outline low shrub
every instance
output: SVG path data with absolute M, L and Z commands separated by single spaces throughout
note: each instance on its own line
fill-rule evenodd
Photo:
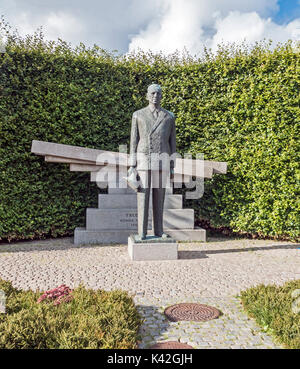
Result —
M 56 305 L 45 300 L 38 303 L 41 292 L 25 291 L 14 288 L 10 282 L 0 280 L 0 289 L 6 293 L 6 314 L 0 314 L 0 349 L 80 349 L 84 348 L 99 349 L 131 349 L 136 347 L 138 329 L 140 324 L 140 318 L 131 297 L 126 292 L 118 290 L 109 292 L 101 290 L 86 289 L 83 285 L 72 290 L 73 298 L 66 303 Z
M 300 289 L 300 280 L 291 281 L 286 283 L 282 286 L 270 285 L 266 286 L 261 284 L 241 292 L 241 299 L 243 306 L 250 317 L 255 318 L 256 322 L 268 333 L 273 336 L 278 343 L 283 344 L 286 348 L 295 349 L 300 349 L 300 313 L 299 309 L 293 308 L 293 306 L 297 307 L 297 297 L 295 292 Z M 298 305 L 300 308 L 300 301 L 298 297 L 299 302 Z

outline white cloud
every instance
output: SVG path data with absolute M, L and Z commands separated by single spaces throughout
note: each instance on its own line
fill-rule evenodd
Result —
M 182 0 L 172 0 L 172 6 L 165 6 L 164 13 L 151 21 L 146 30 L 141 31 L 139 35 L 133 38 L 129 46 L 129 51 L 139 48 L 146 49 L 150 49 L 157 52 L 161 50 L 168 53 L 173 51 L 179 46 L 180 48 L 185 47 L 189 50 L 199 49 L 198 48 L 203 35 L 203 31 L 201 27 L 194 27 L 199 21 L 198 5 L 193 1 L 183 3 Z M 169 4 L 161 4 L 164 5 L 171 5 Z M 166 0 L 165 3 L 169 3 Z
M 78 18 L 75 18 L 73 15 L 60 12 L 57 13 L 51 12 L 47 17 L 45 21 L 45 28 L 48 32 L 49 38 L 54 38 L 58 37 L 62 38 L 65 37 L 70 38 L 80 34 L 84 29 L 84 27 Z
M 129 45 L 129 52 L 139 49 L 150 50 L 158 52 L 170 53 L 177 50 L 181 51 L 185 48 L 193 54 L 198 54 L 202 52 L 204 46 L 211 48 L 216 51 L 218 43 L 225 42 L 239 42 L 245 40 L 251 43 L 265 39 L 272 39 L 275 43 L 292 38 L 296 28 L 300 19 L 292 22 L 286 25 L 280 25 L 273 22 L 270 17 L 274 12 L 278 11 L 277 0 L 259 0 L 245 1 L 229 0 L 225 1 L 217 0 L 210 0 L 209 2 L 205 0 L 161 0 L 161 3 L 163 12 L 152 19 L 145 29 L 141 30 L 137 35 L 133 36 Z
M 264 39 L 270 39 L 276 42 L 283 42 L 289 39 L 293 39 L 294 30 L 300 25 L 300 19 L 293 21 L 286 25 L 280 25 L 275 23 L 269 18 L 266 19 L 259 16 L 256 12 L 244 13 L 233 11 L 235 12 L 230 12 L 228 16 L 224 18 L 219 17 L 215 23 L 216 32 L 211 41 L 212 50 L 217 50 L 217 45 L 223 42 L 240 42 L 244 40 L 248 43 L 253 43 Z
M 256 41 L 264 38 L 272 38 L 275 42 L 297 37 L 299 26 L 299 19 L 284 25 L 276 24 L 271 18 L 279 11 L 278 0 L 109 0 L 63 0 L 25 0 L 0 0 L 0 12 L 11 25 L 17 28 L 21 35 L 31 34 L 41 25 L 47 39 L 55 39 L 60 38 L 75 45 L 82 42 L 91 47 L 95 43 L 104 49 L 111 50 L 116 49 L 121 53 L 138 48 L 169 53 L 177 49 L 181 50 L 185 47 L 193 54 L 201 52 L 204 46 L 211 47 L 215 50 L 218 42 L 239 41 L 244 38 L 250 42 Z
M 116 49 L 122 52 L 126 52 L 130 38 L 129 34 L 135 34 L 154 18 L 157 10 L 160 6 L 161 0 L 88 0 L 84 1 L 80 0 L 53 0 L 49 1 L 43 0 L 0 0 L 0 14 L 14 27 L 16 27 L 21 35 L 32 33 L 39 27 L 42 26 L 47 39 L 57 39 L 58 36 L 74 45 L 84 42 L 87 46 L 91 46 L 95 43 L 101 47 L 109 50 Z
M 45 34 L 47 39 L 54 39 L 61 38 L 67 41 L 71 41 L 74 37 L 78 37 L 84 29 L 84 25 L 79 20 L 71 14 L 59 11 L 57 12 L 51 12 L 44 16 L 39 17 L 38 19 L 34 19 L 28 12 L 23 12 L 19 14 L 14 17 L 14 21 L 18 26 L 18 32 L 23 36 L 29 34 L 33 34 L 35 30 L 42 25 Z

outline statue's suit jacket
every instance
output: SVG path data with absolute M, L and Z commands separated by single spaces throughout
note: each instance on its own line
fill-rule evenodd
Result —
M 133 113 L 131 131 L 130 152 L 129 165 L 134 167 L 138 170 L 149 170 L 154 168 L 153 163 L 153 156 L 151 161 L 151 154 L 166 154 L 171 155 L 176 153 L 176 142 L 175 119 L 174 114 L 161 107 L 157 119 L 155 119 L 148 105 L 147 107 Z M 175 165 L 175 159 L 172 157 L 168 170 L 172 169 Z M 164 168 L 159 167 L 160 170 Z

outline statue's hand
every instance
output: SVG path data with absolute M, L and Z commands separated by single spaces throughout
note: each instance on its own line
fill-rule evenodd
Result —
M 129 168 L 127 173 L 129 177 L 131 173 L 132 175 L 132 173 L 135 169 L 136 168 L 132 166 L 130 167 Z
M 139 178 L 138 173 L 135 167 L 129 167 L 127 174 L 127 178 L 126 179 L 127 183 L 134 191 L 138 192 L 140 188 Z

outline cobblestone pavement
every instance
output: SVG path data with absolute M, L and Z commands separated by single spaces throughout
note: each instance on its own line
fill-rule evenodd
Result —
M 261 283 L 268 284 L 282 284 L 286 281 L 300 279 L 300 255 L 299 244 L 266 240 L 231 239 L 227 238 L 210 238 L 208 243 L 179 243 L 179 261 L 131 261 L 128 256 L 127 245 L 89 246 L 74 246 L 72 237 L 59 239 L 5 244 L 0 244 L 0 278 L 12 281 L 14 286 L 25 289 L 49 289 L 64 283 L 72 288 L 82 283 L 89 288 L 110 290 L 115 289 L 126 290 L 133 295 L 138 308 L 144 319 L 140 332 L 141 338 L 140 348 L 146 348 L 158 341 L 172 341 L 176 340 L 189 344 L 195 348 L 278 348 L 271 338 L 259 329 L 255 322 L 247 317 L 242 309 L 237 296 L 241 290 Z M 184 302 L 196 302 L 213 306 L 222 311 L 223 315 L 217 319 L 206 322 L 169 322 L 164 318 L 163 311 L 167 306 Z

